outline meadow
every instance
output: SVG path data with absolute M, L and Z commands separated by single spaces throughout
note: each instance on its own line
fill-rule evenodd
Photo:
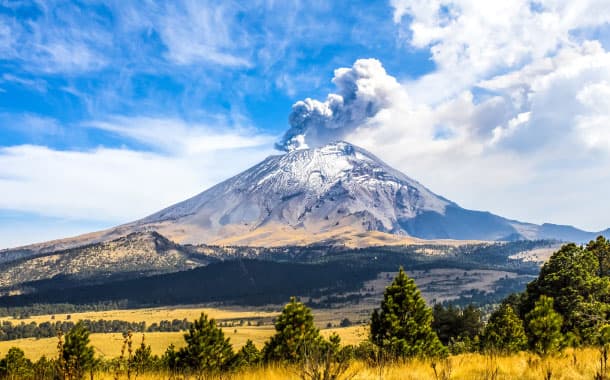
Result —
M 565 350 L 562 354 L 544 360 L 532 354 L 522 353 L 509 356 L 503 356 L 493 357 L 480 354 L 465 354 L 452 356 L 445 360 L 434 362 L 427 360 L 414 360 L 403 363 L 390 364 L 382 367 L 374 367 L 362 362 L 354 362 L 346 373 L 341 379 L 364 380 L 372 379 L 379 380 L 506 380 L 541 380 L 545 379 L 562 380 L 591 380 L 596 379 L 596 373 L 599 369 L 599 350 L 593 349 Z M 301 368 L 294 366 L 271 366 L 251 369 L 233 374 L 224 374 L 221 379 L 242 380 L 254 380 L 258 379 L 273 380 L 296 380 L 301 379 Z M 158 380 L 167 378 L 166 374 L 145 374 L 137 379 L 146 380 Z M 99 373 L 94 379 L 107 380 L 114 379 L 111 375 Z M 432 364 L 436 363 L 436 375 Z
M 279 310 L 273 311 L 264 309 L 193 307 L 184 306 L 182 307 L 171 307 L 115 310 L 67 314 L 41 315 L 24 318 L 5 317 L 0 319 L 0 323 L 8 321 L 14 324 L 34 322 L 38 323 L 68 320 L 75 322 L 82 320 L 119 320 L 131 322 L 145 321 L 148 325 L 165 320 L 183 319 L 194 320 L 204 313 L 220 322 L 236 323 L 236 326 L 224 327 L 223 331 L 237 350 L 250 339 L 260 348 L 275 331 L 271 320 L 279 315 Z M 340 322 L 341 310 L 315 310 L 314 315 L 322 335 L 327 337 L 334 332 L 341 337 L 343 343 L 356 345 L 367 338 L 368 331 L 366 326 L 358 326 L 326 328 L 329 323 L 336 325 Z M 50 338 L 34 338 L 0 341 L 0 357 L 4 356 L 12 346 L 23 350 L 27 358 L 37 361 L 42 355 L 48 358 L 56 356 L 57 337 Z M 89 336 L 97 357 L 112 358 L 119 356 L 123 340 L 122 333 L 95 333 Z M 161 356 L 171 343 L 178 348 L 184 346 L 184 332 L 146 332 L 144 335 L 146 344 L 151 346 L 152 354 Z M 247 320 L 265 321 L 264 325 L 257 326 L 238 325 Z M 135 344 L 141 343 L 142 333 L 135 333 L 133 339 Z
M 584 348 L 575 350 L 569 349 L 544 360 L 532 353 L 522 352 L 508 356 L 492 356 L 475 353 L 455 355 L 443 360 L 411 360 L 407 362 L 373 366 L 361 361 L 353 362 L 343 378 L 360 379 L 408 380 L 425 379 L 469 379 L 493 380 L 510 379 L 548 379 L 549 372 L 552 379 L 593 379 L 600 366 L 600 349 Z M 218 320 L 236 320 L 252 318 L 272 319 L 278 315 L 278 311 L 233 308 L 187 307 L 157 308 L 76 313 L 70 315 L 70 320 L 77 321 L 81 319 L 119 319 L 133 322 L 144 321 L 150 323 L 173 319 L 194 319 L 204 312 Z M 261 379 L 272 380 L 301 379 L 301 369 L 297 366 L 283 366 L 271 365 L 223 375 L 222 379 L 247 380 Z M 325 324 L 336 319 L 339 311 L 313 310 L 322 335 L 327 337 L 332 333 L 337 333 L 342 338 L 342 343 L 356 345 L 368 337 L 368 327 L 360 325 L 341 328 L 323 328 Z M 20 347 L 29 359 L 36 360 L 43 355 L 50 359 L 56 356 L 57 338 L 35 339 L 31 338 L 0 342 L 0 357 L 5 355 L 10 347 Z M 239 326 L 222 328 L 236 350 L 250 338 L 260 349 L 274 332 L 273 326 L 269 324 L 260 326 Z M 91 334 L 90 338 L 97 357 L 108 359 L 119 357 L 123 339 L 122 334 L 118 333 Z M 171 343 L 178 348 L 184 346 L 184 332 L 145 332 L 145 342 L 151 346 L 153 355 L 161 355 Z M 68 315 L 41 315 L 25 319 L 1 318 L 13 322 L 35 323 L 68 318 Z M 145 373 L 136 377 L 142 380 L 157 380 L 169 378 L 167 373 Z M 105 380 L 115 379 L 115 374 L 99 372 L 94 375 L 94 379 Z M 134 334 L 134 344 L 140 344 L 141 334 Z

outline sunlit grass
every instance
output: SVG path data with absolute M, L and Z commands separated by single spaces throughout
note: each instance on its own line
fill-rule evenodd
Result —
M 514 379 L 525 380 L 540 380 L 545 378 L 546 370 L 550 369 L 552 379 L 565 380 L 592 380 L 599 367 L 599 351 L 594 349 L 581 349 L 574 351 L 568 350 L 560 355 L 543 360 L 532 354 L 524 353 L 508 356 L 492 357 L 480 354 L 466 354 L 453 356 L 446 360 L 437 361 L 436 367 L 439 380 L 443 371 L 447 376 L 443 379 L 468 380 L 489 380 L 493 379 L 502 380 Z M 356 362 L 350 367 L 349 374 L 355 375 L 354 380 L 374 379 L 393 380 L 421 380 L 436 379 L 431 360 L 413 360 L 405 363 L 393 364 L 381 367 L 370 367 L 362 362 Z M 223 374 L 222 379 L 245 380 L 263 379 L 268 380 L 295 380 L 300 379 L 300 372 L 297 366 L 271 366 L 264 368 L 256 368 L 232 374 Z M 138 375 L 138 379 L 158 380 L 167 378 L 167 374 L 159 373 Z M 97 373 L 96 379 L 113 379 L 112 374 Z

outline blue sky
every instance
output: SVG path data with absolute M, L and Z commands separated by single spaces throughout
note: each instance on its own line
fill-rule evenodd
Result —
M 380 106 L 374 114 L 363 116 L 337 131 L 334 124 L 308 126 L 304 139 L 310 147 L 338 137 L 360 144 L 444 196 L 470 208 L 483 209 L 525 221 L 573 224 L 593 231 L 610 227 L 604 194 L 610 191 L 608 109 L 604 95 L 610 92 L 610 67 L 608 53 L 610 11 L 604 2 L 584 1 L 578 6 L 554 2 L 517 0 L 498 5 L 463 0 L 430 2 L 397 0 L 388 2 L 350 1 L 155 2 L 93 1 L 0 2 L 0 248 L 77 234 L 137 219 L 194 194 L 250 166 L 269 154 L 280 154 L 272 147 L 290 128 L 288 118 L 296 101 L 312 98 L 310 113 L 329 106 L 327 94 L 336 94 L 347 100 L 337 68 L 346 68 L 356 92 L 350 113 L 371 100 Z M 591 189 L 571 189 L 572 182 L 591 183 Z

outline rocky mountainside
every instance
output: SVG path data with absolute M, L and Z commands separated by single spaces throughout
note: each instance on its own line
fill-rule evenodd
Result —
M 144 233 L 132 233 L 114 240 L 48 253 L 32 253 L 26 258 L 6 260 L 0 264 L 0 288 L 10 292 L 11 287 L 28 282 L 49 279 L 59 276 L 75 279 L 86 279 L 90 281 L 104 281 L 110 278 L 130 278 L 186 270 L 205 265 L 211 262 L 210 258 L 198 252 L 192 247 L 186 247 L 175 244 L 154 231 Z

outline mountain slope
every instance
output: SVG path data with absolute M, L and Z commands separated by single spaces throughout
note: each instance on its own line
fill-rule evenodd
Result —
M 60 276 L 71 278 L 75 280 L 84 279 L 91 281 L 113 278 L 121 278 L 140 277 L 191 269 L 209 263 L 209 258 L 174 243 L 155 232 L 135 233 L 107 242 L 90 244 L 85 246 L 48 253 L 32 253 L 26 258 L 6 260 L 0 264 L 0 288 L 8 288 L 25 282 L 42 280 Z
M 380 241 L 414 242 L 410 238 L 472 240 L 506 240 L 548 238 L 583 241 L 592 238 L 595 234 L 568 227 L 563 228 L 537 225 L 509 220 L 487 212 L 467 210 L 429 190 L 421 184 L 389 166 L 369 152 L 346 142 L 337 142 L 320 148 L 297 150 L 283 155 L 271 156 L 252 168 L 209 189 L 194 197 L 167 208 L 141 220 L 121 227 L 127 230 L 155 230 L 180 243 L 196 243 L 260 245 L 306 244 L 322 240 L 341 240 L 341 236 L 349 236 L 356 241 L 364 236 L 376 235 Z

